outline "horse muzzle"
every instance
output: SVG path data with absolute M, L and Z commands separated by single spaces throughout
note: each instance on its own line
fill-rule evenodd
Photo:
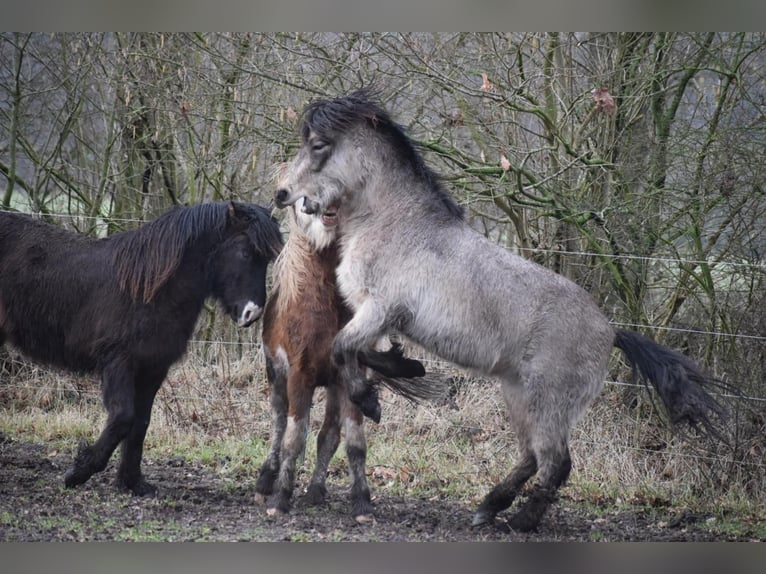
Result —
M 301 196 L 293 197 L 290 192 L 287 188 L 281 187 L 275 191 L 274 198 L 275 206 L 280 209 L 283 209 L 294 204 L 295 202 L 299 200 Z
M 263 310 L 261 306 L 257 305 L 250 300 L 237 315 L 235 318 L 238 327 L 249 327 L 261 317 Z

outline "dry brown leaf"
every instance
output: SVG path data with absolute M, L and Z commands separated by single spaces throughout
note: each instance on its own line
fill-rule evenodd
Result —
M 597 111 L 612 115 L 616 110 L 616 105 L 613 97 L 605 87 L 594 88 L 591 93 L 593 101 L 595 102 Z
M 481 88 L 483 92 L 488 92 L 492 90 L 494 86 L 493 85 L 489 79 L 487 74 L 483 72 L 482 71 L 481 77 L 482 75 L 482 84 Z

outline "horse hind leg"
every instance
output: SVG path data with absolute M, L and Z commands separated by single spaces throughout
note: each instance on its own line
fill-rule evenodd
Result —
M 537 471 L 537 460 L 534 454 L 529 450 L 523 449 L 519 461 L 505 479 L 494 487 L 485 497 L 478 508 L 473 519 L 472 526 L 479 526 L 491 523 L 498 513 L 510 507 L 520 492 L 524 485 Z
M 76 457 L 64 477 L 65 486 L 69 488 L 86 482 L 92 475 L 105 469 L 111 456 L 118 445 L 128 434 L 134 423 L 135 417 L 133 380 L 133 374 L 120 364 L 114 363 L 103 370 L 102 377 L 102 394 L 103 402 L 108 414 L 107 422 L 98 439 L 94 445 L 90 446 L 84 443 L 80 444 Z
M 520 442 L 533 457 L 536 463 L 536 478 L 527 494 L 527 498 L 509 521 L 510 527 L 519 532 L 528 532 L 537 528 L 547 508 L 556 500 L 558 490 L 566 481 L 572 468 L 568 445 L 570 429 L 583 407 L 584 402 L 571 399 L 575 388 L 586 391 L 588 387 L 578 386 L 579 379 L 559 379 L 543 366 L 528 376 L 523 385 L 503 385 L 504 396 L 511 415 L 511 420 L 517 431 Z
M 316 465 L 306 493 L 305 499 L 309 504 L 316 505 L 323 504 L 326 499 L 326 480 L 329 464 L 340 443 L 340 427 L 341 405 L 340 393 L 343 389 L 338 384 L 333 382 L 326 387 L 325 415 L 324 421 L 317 438 L 317 452 Z
M 564 447 L 563 452 L 559 449 L 545 453 L 540 453 L 537 457 L 545 460 L 540 469 L 536 483 L 531 488 L 526 501 L 510 519 L 509 524 L 512 529 L 521 532 L 528 532 L 536 529 L 548 507 L 556 501 L 559 488 L 564 485 L 570 473 L 572 464 L 568 448 Z

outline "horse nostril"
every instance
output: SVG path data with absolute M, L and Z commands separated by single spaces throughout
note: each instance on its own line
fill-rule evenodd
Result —
M 284 188 L 281 188 L 275 191 L 275 202 L 277 207 L 281 208 L 285 207 L 289 194 L 288 190 Z
M 242 327 L 250 325 L 260 318 L 263 310 L 261 306 L 257 305 L 249 301 L 239 316 L 237 320 L 238 325 Z
M 311 200 L 305 197 L 303 207 L 303 212 L 309 215 L 316 214 L 319 210 L 319 203 Z

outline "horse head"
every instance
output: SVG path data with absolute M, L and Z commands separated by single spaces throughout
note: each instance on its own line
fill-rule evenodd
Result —
M 278 209 L 294 205 L 301 198 L 305 198 L 301 210 L 307 214 L 335 218 L 340 210 L 341 225 L 351 214 L 425 210 L 442 214 L 445 220 L 463 219 L 463 211 L 442 187 L 438 176 L 427 166 L 403 127 L 396 123 L 367 90 L 359 90 L 348 95 L 330 100 L 318 100 L 306 106 L 301 132 L 301 146 L 293 160 L 282 168 L 274 198 Z M 413 177 L 424 186 L 401 186 L 402 182 L 413 182 Z
M 262 314 L 266 299 L 266 276 L 268 263 L 274 259 L 281 248 L 282 240 L 278 225 L 265 208 L 254 205 L 232 202 L 228 205 L 225 238 L 214 252 L 209 260 L 208 275 L 212 285 L 212 294 L 220 302 L 227 313 L 241 328 L 252 325 Z
M 338 207 L 354 202 L 365 188 L 371 169 L 376 169 L 377 163 L 374 156 L 381 150 L 370 139 L 370 135 L 385 137 L 391 121 L 386 112 L 375 103 L 366 91 L 361 90 L 344 97 L 331 100 L 319 100 L 310 104 L 304 111 L 304 119 L 301 129 L 301 147 L 293 160 L 282 169 L 274 197 L 276 207 L 283 208 L 293 205 L 301 198 L 305 198 L 302 208 L 303 213 L 334 217 Z

